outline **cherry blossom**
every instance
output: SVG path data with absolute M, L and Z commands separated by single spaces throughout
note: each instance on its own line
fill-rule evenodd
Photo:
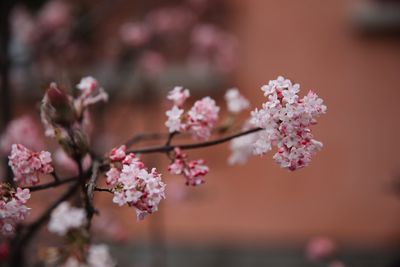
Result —
M 208 97 L 204 97 L 203 99 L 196 101 L 192 107 L 187 114 L 188 116 L 187 122 L 184 126 L 185 130 L 191 133 L 194 139 L 199 140 L 204 140 L 208 139 L 211 134 L 211 130 L 215 125 L 218 119 L 218 114 L 220 109 L 212 98 Z
M 48 225 L 48 230 L 53 233 L 55 233 L 62 236 L 66 234 L 69 230 L 74 229 L 78 229 L 86 224 L 86 213 L 84 209 L 73 207 L 67 202 L 62 202 L 51 214 L 50 221 Z
M 182 116 L 184 112 L 184 110 L 183 109 L 179 109 L 178 106 L 174 105 L 170 111 L 169 109 L 166 113 L 166 114 L 168 118 L 165 124 L 168 128 L 170 133 L 177 132 L 181 131 L 182 129 L 183 124 L 182 123 Z
M 26 115 L 13 120 L 7 125 L 5 132 L 1 135 L 0 140 L 0 151 L 5 154 L 8 154 L 11 150 L 12 144 L 19 143 L 27 147 L 37 150 L 43 148 L 43 141 L 38 127 L 31 117 Z
M 256 127 L 263 128 L 253 146 L 253 153 L 259 155 L 264 154 L 272 149 L 272 146 L 277 146 L 278 151 L 273 157 L 282 167 L 290 170 L 294 170 L 308 165 L 313 155 L 322 148 L 322 143 L 314 139 L 309 126 L 316 124 L 315 116 L 316 117 L 326 112 L 326 107 L 323 102 L 314 92 L 310 91 L 304 98 L 300 99 L 297 94 L 300 89 L 300 85 L 294 84 L 280 75 L 276 80 L 272 80 L 261 88 L 268 100 L 263 104 L 261 109 L 254 110 L 251 114 L 251 123 Z
M 205 182 L 203 178 L 209 172 L 209 168 L 205 165 L 205 161 L 203 159 L 193 160 L 187 160 L 187 154 L 183 153 L 179 148 L 175 148 L 174 153 L 175 151 L 175 157 L 173 161 L 169 166 L 168 169 L 171 174 L 178 175 L 183 175 L 186 180 L 186 185 L 190 185 L 195 186 L 202 184 Z
M 167 99 L 172 100 L 175 106 L 181 107 L 184 103 L 189 96 L 190 98 L 190 91 L 181 86 L 175 86 L 169 93 L 167 97 Z
M 54 170 L 52 164 L 51 154 L 47 151 L 36 152 L 32 151 L 20 144 L 13 144 L 12 147 L 11 154 L 9 157 L 9 166 L 11 167 L 14 174 L 14 180 L 19 183 L 26 185 L 37 184 L 39 181 L 39 174 L 51 174 Z
M 126 147 L 127 146 L 123 145 L 117 148 L 113 148 L 110 153 L 110 156 L 109 156 L 112 161 L 120 161 L 124 159 L 125 159 L 126 155 L 125 153 L 126 151 Z
M 238 113 L 245 109 L 249 108 L 250 104 L 248 100 L 243 96 L 242 96 L 237 88 L 230 88 L 225 94 L 225 99 L 227 103 L 227 107 L 229 112 L 234 113 Z
M 0 231 L 2 235 L 6 236 L 10 236 L 14 234 L 16 225 L 25 219 L 28 214 L 30 209 L 25 205 L 30 197 L 30 193 L 29 189 L 22 189 L 18 187 L 16 191 L 8 186 L 4 184 L 0 184 Z
M 165 198 L 165 185 L 162 181 L 160 175 L 154 167 L 149 173 L 142 161 L 133 154 L 127 154 L 124 159 L 118 158 L 119 162 L 114 163 L 106 174 L 107 178 L 107 184 L 113 186 L 114 196 L 112 201 L 120 206 L 122 206 L 126 204 L 135 208 L 138 220 L 141 220 L 147 215 L 157 211 L 160 201 Z M 111 151 L 118 151 L 120 148 L 116 148 Z M 114 156 L 113 152 L 110 154 Z
M 151 36 L 151 29 L 144 23 L 124 23 L 120 28 L 120 36 L 122 41 L 126 44 L 135 47 L 141 46 L 145 44 L 150 40 Z
M 97 80 L 90 76 L 81 79 L 80 83 L 76 87 L 83 92 L 81 94 L 77 99 L 74 100 L 74 107 L 78 115 L 83 113 L 84 110 L 89 106 L 95 104 L 99 102 L 108 102 L 108 95 L 103 88 L 99 88 Z

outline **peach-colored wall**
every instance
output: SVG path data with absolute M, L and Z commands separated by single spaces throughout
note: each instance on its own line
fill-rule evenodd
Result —
M 315 158 L 310 167 L 291 173 L 278 167 L 269 154 L 261 158 L 253 157 L 247 165 L 228 168 L 225 162 L 228 155 L 227 145 L 190 153 L 193 157 L 202 156 L 207 159 L 211 168 L 206 184 L 198 188 L 183 188 L 188 194 L 184 201 L 178 201 L 171 196 L 183 183 L 183 178 L 167 176 L 169 198 L 161 206 L 161 212 L 164 217 L 168 240 L 173 241 L 185 240 L 193 242 L 303 242 L 311 236 L 321 234 L 329 235 L 344 243 L 357 245 L 388 245 L 400 240 L 400 200 L 388 192 L 390 184 L 400 172 L 400 127 L 399 123 L 400 107 L 400 42 L 392 39 L 365 39 L 357 37 L 351 29 L 348 13 L 352 2 L 341 0 L 324 1 L 318 0 L 293 1 L 287 0 L 274 1 L 264 0 L 231 0 L 234 12 L 234 27 L 241 44 L 241 62 L 234 82 L 251 100 L 254 105 L 259 105 L 263 99 L 259 87 L 281 73 L 301 84 L 304 90 L 315 89 L 326 100 L 328 111 L 314 128 L 315 137 L 323 142 L 325 147 Z M 119 106 L 108 119 L 112 119 L 113 131 L 120 131 L 125 138 L 131 128 L 141 128 L 151 130 L 162 129 L 163 107 L 158 107 L 159 117 L 149 111 L 134 111 Z M 121 219 L 127 230 L 131 232 L 133 238 L 146 238 L 148 225 L 151 220 L 159 220 L 162 214 L 156 214 L 143 222 L 136 222 L 134 212 L 127 208 L 119 209 L 114 208 L 108 212 Z M 152 161 L 163 168 L 168 162 L 160 155 Z M 110 202 L 110 195 L 96 198 L 97 204 Z M 146 126 L 143 121 L 151 118 L 151 123 Z

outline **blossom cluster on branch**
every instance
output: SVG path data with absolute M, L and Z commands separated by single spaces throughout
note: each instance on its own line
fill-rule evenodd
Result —
M 165 124 L 168 129 L 165 143 L 161 146 L 129 149 L 126 144 L 114 148 L 104 156 L 94 154 L 90 147 L 90 123 L 89 109 L 92 104 L 108 100 L 108 96 L 93 77 L 84 77 L 76 87 L 79 93 L 74 98 L 54 83 L 49 86 L 42 101 L 41 116 L 46 135 L 57 140 L 62 150 L 64 161 L 77 176 L 61 179 L 57 174 L 50 151 L 34 152 L 17 141 L 11 147 L 9 163 L 14 175 L 15 186 L 4 183 L 0 183 L 0 226 L 2 235 L 12 236 L 30 211 L 25 205 L 30 197 L 30 192 L 59 186 L 69 182 L 73 184 L 38 220 L 27 227 L 23 239 L 49 219 L 48 231 L 65 237 L 70 247 L 76 247 L 78 242 L 80 250 L 77 257 L 76 252 L 60 256 L 58 260 L 64 267 L 77 266 L 98 267 L 115 265 L 108 252 L 107 248 L 102 245 L 91 245 L 89 236 L 92 217 L 99 212 L 93 205 L 94 194 L 101 191 L 113 194 L 112 202 L 120 206 L 128 205 L 134 209 L 139 220 L 157 211 L 161 201 L 166 198 L 165 191 L 166 186 L 159 171 L 155 168 L 148 168 L 139 155 L 146 153 L 164 153 L 170 161 L 167 169 L 170 174 L 183 176 L 187 186 L 195 186 L 205 183 L 204 177 L 210 172 L 203 158 L 191 160 L 186 150 L 212 146 L 231 141 L 230 147 L 232 151 L 229 162 L 233 164 L 246 162 L 250 155 L 263 155 L 276 146 L 278 150 L 273 157 L 281 167 L 293 171 L 308 165 L 313 155 L 322 148 L 322 143 L 314 139 L 310 127 L 316 124 L 316 118 L 326 112 L 326 107 L 316 93 L 311 91 L 302 98 L 298 95 L 300 86 L 281 76 L 261 88 L 266 99 L 261 108 L 253 110 L 247 120 L 241 125 L 242 131 L 237 133 L 231 133 L 237 114 L 249 108 L 251 103 L 235 88 L 229 89 L 225 95 L 228 118 L 222 127 L 218 127 L 221 108 L 208 96 L 196 101 L 190 109 L 184 111 L 184 105 L 190 94 L 189 90 L 181 86 L 174 87 L 166 98 L 174 103 L 172 108 L 166 112 L 167 118 Z M 173 138 L 178 135 L 191 137 L 193 141 L 189 144 L 173 142 Z M 51 175 L 55 181 L 45 184 L 40 184 L 40 175 Z M 81 201 L 71 206 L 68 199 L 79 192 Z M 103 177 L 108 188 L 97 188 L 97 181 Z M 208 140 L 219 133 L 224 135 L 212 140 Z M 27 127 L 15 127 L 26 132 Z

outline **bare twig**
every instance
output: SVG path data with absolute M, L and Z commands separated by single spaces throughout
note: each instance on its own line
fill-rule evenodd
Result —
M 103 192 L 107 192 L 113 194 L 113 191 L 111 189 L 105 188 L 100 188 L 96 187 L 95 186 L 94 191 Z
M 189 144 L 166 145 L 137 149 L 131 150 L 126 153 L 130 153 L 145 154 L 156 153 L 166 153 L 178 147 L 183 150 L 195 149 L 199 148 L 203 148 L 216 145 L 221 144 L 236 138 L 257 132 L 263 129 L 261 128 L 254 128 L 249 130 L 241 132 L 235 134 L 220 138 L 215 140 L 197 143 Z
M 38 191 L 50 188 L 57 187 L 61 185 L 75 181 L 77 181 L 79 177 L 75 176 L 76 177 L 72 177 L 64 179 L 51 182 L 44 184 L 28 187 L 24 187 L 30 190 L 31 192 Z

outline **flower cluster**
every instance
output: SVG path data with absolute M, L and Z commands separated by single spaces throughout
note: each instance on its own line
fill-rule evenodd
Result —
M 227 107 L 229 112 L 236 114 L 248 108 L 249 108 L 250 104 L 248 100 L 243 96 L 242 96 L 237 88 L 230 88 L 225 94 L 225 99 L 227 103 Z
M 88 76 L 81 79 L 80 83 L 75 87 L 81 91 L 81 95 L 78 98 L 74 100 L 74 105 L 76 112 L 77 110 L 78 115 L 82 113 L 82 111 L 88 107 L 89 106 L 102 101 L 107 102 L 108 100 L 108 95 L 104 90 L 103 88 L 99 88 L 97 80 L 92 77 Z
M 86 214 L 84 209 L 73 207 L 67 202 L 63 202 L 52 212 L 49 224 L 48 225 L 48 230 L 53 233 L 55 233 L 61 236 L 65 235 L 69 230 L 73 229 L 77 229 L 85 225 L 86 221 Z
M 144 163 L 132 153 L 126 154 L 126 146 L 121 146 L 121 147 L 113 149 L 110 154 L 111 166 L 110 170 L 106 173 L 108 185 L 113 186 L 114 197 L 112 201 L 122 207 L 125 204 L 136 208 L 137 219 L 142 219 L 147 215 L 157 211 L 160 201 L 165 198 L 165 184 L 161 181 L 161 176 L 154 167 L 150 172 L 145 168 Z
M 166 112 L 168 118 L 165 124 L 168 128 L 170 133 L 177 132 L 187 132 L 191 133 L 192 137 L 197 140 L 207 140 L 211 134 L 211 131 L 215 125 L 218 119 L 218 114 L 220 109 L 216 104 L 214 100 L 209 97 L 205 97 L 195 102 L 193 106 L 188 112 L 184 114 L 184 110 L 179 108 L 181 106 L 189 95 L 189 91 L 180 87 L 176 87 L 168 94 L 168 99 L 172 100 L 174 104 L 172 108 Z
M 254 126 L 264 129 L 257 135 L 257 139 L 253 146 L 253 153 L 259 155 L 270 151 L 273 145 L 277 145 L 278 151 L 273 157 L 282 167 L 290 170 L 294 170 L 308 165 L 313 155 L 322 148 L 322 143 L 314 140 L 309 126 L 316 124 L 316 117 L 326 112 L 326 107 L 321 99 L 312 90 L 304 97 L 300 100 L 298 93 L 300 89 L 300 85 L 294 84 L 289 80 L 279 76 L 276 80 L 272 80 L 261 88 L 268 100 L 263 104 L 261 109 L 257 109 L 251 113 L 251 122 Z
M 169 165 L 168 169 L 171 174 L 178 175 L 183 175 L 186 180 L 186 185 L 190 185 L 195 186 L 202 184 L 205 182 L 203 178 L 209 172 L 209 168 L 205 165 L 205 161 L 203 159 L 193 160 L 188 161 L 187 154 L 183 153 L 179 148 L 175 148 L 175 154 L 173 162 Z
M 30 197 L 30 193 L 29 189 L 22 189 L 18 187 L 16 191 L 8 185 L 4 184 L 0 184 L 0 233 L 5 236 L 9 236 L 14 234 L 16 225 L 20 222 L 25 219 L 29 212 L 29 208 L 25 205 Z
M 38 150 L 43 147 L 43 142 L 41 137 L 40 132 L 38 127 L 30 116 L 26 115 L 13 120 L 7 125 L 5 132 L 1 135 L 0 140 L 0 149 L 1 153 L 8 154 L 10 151 L 12 144 L 16 143 L 20 143 L 27 147 L 29 147 L 33 149 Z
M 109 249 L 106 245 L 102 244 L 98 244 L 96 245 L 91 245 L 88 250 L 88 253 L 86 263 L 84 263 L 72 256 L 70 256 L 62 266 L 63 267 L 112 267 L 116 266 L 116 263 L 110 254 Z
M 9 166 L 11 167 L 14 174 L 14 180 L 19 183 L 26 185 L 38 184 L 39 180 L 39 174 L 51 174 L 54 170 L 52 164 L 51 154 L 47 151 L 36 152 L 32 151 L 20 144 L 13 144 L 9 158 Z

